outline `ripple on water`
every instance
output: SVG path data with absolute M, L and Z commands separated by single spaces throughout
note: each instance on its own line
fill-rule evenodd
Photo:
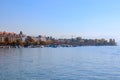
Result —
M 53 49 L 51 48 L 45 48 L 23 49 L 8 49 L 10 50 L 4 49 L 0 49 L 1 53 L 0 54 L 0 80 L 120 80 L 120 48 L 118 47 L 107 47 L 103 46 L 105 47 L 85 47 L 67 48 L 57 48 Z

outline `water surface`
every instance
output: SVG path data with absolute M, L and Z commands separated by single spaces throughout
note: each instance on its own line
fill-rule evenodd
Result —
M 73 47 L 67 48 L 30 48 L 12 49 L 0 49 L 0 80 L 120 80 L 120 47 L 118 46 L 112 46 L 106 47 L 108 46 L 104 46 L 102 47 L 79 47 L 71 48 Z

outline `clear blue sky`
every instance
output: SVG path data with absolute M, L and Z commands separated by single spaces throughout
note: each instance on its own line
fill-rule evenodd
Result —
M 120 32 L 120 0 L 0 0 L 0 30 L 3 31 L 17 32 L 17 33 L 22 30 L 25 34 L 32 35 L 36 35 L 36 36 L 40 34 L 45 35 L 60 36 L 82 36 L 90 38 L 90 37 L 97 38 L 101 37 L 110 38 L 108 37 L 116 38 L 120 38 L 119 36 Z

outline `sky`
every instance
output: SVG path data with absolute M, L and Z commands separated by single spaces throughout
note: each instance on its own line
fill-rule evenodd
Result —
M 57 37 L 74 37 L 79 36 L 87 38 L 114 38 L 118 40 L 120 40 L 120 0 L 0 0 L 0 31 L 4 31 L 13 32 L 19 33 L 19 31 L 24 31 L 22 32 L 28 35 L 35 35 L 33 36 L 41 35 L 45 35 Z

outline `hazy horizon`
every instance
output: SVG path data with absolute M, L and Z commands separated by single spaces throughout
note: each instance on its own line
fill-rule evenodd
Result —
M 119 41 L 119 37 L 120 23 L 119 24 L 120 18 L 120 10 L 119 0 L 109 1 L 111 0 L 99 0 L 101 1 L 95 0 L 0 0 L 0 30 L 2 31 L 6 31 L 19 33 L 19 31 L 24 31 L 22 32 L 28 35 L 35 35 L 33 36 L 42 35 L 46 35 L 56 37 L 65 37 L 80 36 L 84 38 L 106 38 L 106 39 L 110 38 L 114 38 L 118 41 Z

